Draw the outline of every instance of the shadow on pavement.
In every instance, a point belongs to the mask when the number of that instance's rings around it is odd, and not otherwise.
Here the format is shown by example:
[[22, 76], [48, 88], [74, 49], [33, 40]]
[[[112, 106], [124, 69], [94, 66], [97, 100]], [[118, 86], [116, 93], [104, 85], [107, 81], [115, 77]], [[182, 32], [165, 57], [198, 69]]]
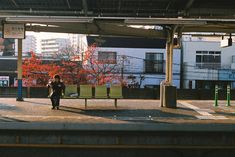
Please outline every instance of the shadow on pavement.
[[6, 122], [27, 122], [29, 121], [19, 120], [21, 119], [12, 118], [8, 117], [0, 116], [0, 123], [1, 121]]
[[235, 116], [235, 112], [233, 113], [230, 112], [230, 113], [227, 112], [215, 111], [217, 115], [218, 114], [225, 116]]
[[49, 103], [44, 103], [33, 101], [24, 100], [24, 102], [30, 103], [38, 105], [52, 105]]
[[62, 111], [68, 112], [85, 115], [88, 116], [99, 117], [106, 118], [114, 120], [119, 120], [132, 122], [149, 123], [166, 123], [161, 121], [156, 121], [159, 119], [169, 118], [188, 119], [198, 119], [193, 115], [188, 115], [181, 113], [168, 113], [168, 112], [155, 109], [129, 109], [111, 109], [113, 110], [107, 109], [91, 109], [87, 110], [71, 107], [65, 106], [61, 106], [60, 109]]

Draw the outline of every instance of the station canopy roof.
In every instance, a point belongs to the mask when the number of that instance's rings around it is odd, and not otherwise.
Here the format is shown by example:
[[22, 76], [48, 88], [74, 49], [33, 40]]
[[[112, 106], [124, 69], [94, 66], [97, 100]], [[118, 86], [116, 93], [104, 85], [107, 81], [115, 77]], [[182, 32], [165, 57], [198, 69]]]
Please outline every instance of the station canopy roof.
[[235, 0], [0, 0], [0, 17], [3, 23], [27, 23], [27, 30], [31, 31], [58, 32], [79, 33], [90, 34], [138, 36], [147, 37], [157, 37], [164, 38], [166, 32], [159, 30], [149, 30], [138, 28], [128, 27], [131, 25], [148, 25], [155, 26], [157, 25], [165, 27], [165, 26], [178, 25], [182, 32], [210, 32], [233, 33], [235, 32]]

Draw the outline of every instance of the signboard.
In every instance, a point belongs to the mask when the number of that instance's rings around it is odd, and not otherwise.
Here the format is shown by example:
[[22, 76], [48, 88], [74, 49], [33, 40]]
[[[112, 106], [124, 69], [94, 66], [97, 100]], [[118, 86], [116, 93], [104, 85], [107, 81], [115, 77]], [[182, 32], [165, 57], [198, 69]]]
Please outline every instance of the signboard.
[[227, 38], [229, 39], [225, 39], [221, 40], [220, 46], [221, 48], [225, 47], [232, 46], [232, 38]]
[[23, 24], [3, 24], [3, 38], [18, 39], [24, 39], [25, 37], [25, 25]]
[[230, 70], [222, 69], [220, 70], [219, 71], [219, 77], [218, 75], [219, 79], [219, 80], [230, 81], [235, 81], [235, 71], [234, 70]]
[[0, 76], [0, 87], [8, 87], [9, 85], [9, 76]]

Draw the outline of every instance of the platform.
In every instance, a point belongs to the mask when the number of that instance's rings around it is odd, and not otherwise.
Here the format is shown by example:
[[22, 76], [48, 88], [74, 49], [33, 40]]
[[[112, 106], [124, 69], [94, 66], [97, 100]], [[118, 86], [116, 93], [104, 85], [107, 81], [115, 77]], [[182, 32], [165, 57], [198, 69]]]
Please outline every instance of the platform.
[[51, 110], [50, 99], [27, 99], [23, 102], [18, 102], [10, 98], [0, 100], [0, 156], [7, 157], [23, 156], [27, 157], [36, 156], [45, 157], [56, 156], [60, 157], [67, 156], [78, 156], [99, 157], [100, 155], [110, 157], [128, 156], [139, 157], [144, 156], [148, 157], [161, 156], [169, 157], [176, 156], [176, 157], [185, 156], [199, 157], [204, 156], [208, 157], [235, 156], [235, 102], [231, 101], [232, 107], [226, 107], [225, 101], [220, 101], [218, 107], [213, 107], [213, 101], [178, 101], [178, 109], [161, 108], [158, 100], [131, 100], [127, 99], [119, 100], [117, 110], [113, 104], [113, 100], [88, 100], [88, 109], [84, 109], [84, 100], [72, 99], [62, 99], [60, 110]]
[[[113, 100], [88, 100], [88, 109], [84, 109], [84, 100], [78, 99], [62, 99], [60, 110], [51, 110], [50, 99], [27, 99], [23, 102], [18, 102], [11, 98], [2, 98], [0, 101], [0, 129], [49, 129], [51, 128], [60, 130], [61, 129], [76, 129], [87, 130], [91, 129], [104, 130], [170, 130], [202, 130], [200, 131], [207, 130], [235, 131], [233, 124], [235, 124], [235, 102], [232, 101], [230, 107], [226, 107], [226, 101], [220, 101], [218, 107], [213, 107], [213, 101], [178, 101], [178, 109], [162, 108], [160, 107], [159, 100], [119, 100], [117, 109], [116, 110], [113, 104]], [[182, 127], [181, 124], [187, 127]]]

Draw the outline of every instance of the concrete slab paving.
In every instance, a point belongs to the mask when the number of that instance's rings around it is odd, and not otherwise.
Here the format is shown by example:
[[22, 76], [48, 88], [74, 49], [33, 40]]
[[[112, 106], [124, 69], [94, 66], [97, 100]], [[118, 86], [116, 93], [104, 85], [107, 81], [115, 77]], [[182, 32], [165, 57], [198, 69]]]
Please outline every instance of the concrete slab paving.
[[160, 107], [159, 100], [143, 100], [137, 99], [133, 100], [127, 99], [118, 100], [118, 109], [115, 108], [113, 100], [88, 100], [88, 109], [84, 109], [84, 100], [80, 99], [62, 99], [60, 110], [51, 110], [50, 99], [26, 99], [22, 102], [18, 102], [12, 98], [0, 98], [0, 129], [24, 129], [36, 128], [41, 129], [51, 129], [55, 128], [60, 129], [102, 129], [114, 129], [112, 128], [121, 129], [149, 129], [156, 130], [167, 129], [169, 130], [174, 129], [189, 130], [187, 129], [204, 130], [212, 129], [215, 130], [235, 130], [235, 101], [231, 102], [232, 106], [226, 107], [226, 102], [221, 102], [219, 107], [213, 107], [213, 101], [200, 101], [196, 100], [184, 101], [179, 100], [177, 109], [163, 108]]

